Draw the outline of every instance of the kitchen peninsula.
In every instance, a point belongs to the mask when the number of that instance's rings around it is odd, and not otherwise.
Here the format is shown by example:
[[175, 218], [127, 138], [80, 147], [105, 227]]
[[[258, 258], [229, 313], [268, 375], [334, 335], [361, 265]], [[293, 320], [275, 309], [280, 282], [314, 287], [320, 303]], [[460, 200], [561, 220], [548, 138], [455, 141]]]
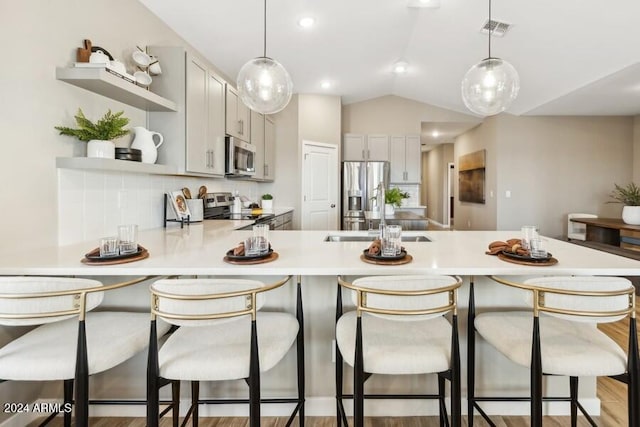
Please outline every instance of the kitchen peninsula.
[[[543, 238], [547, 248], [558, 261], [557, 265], [546, 267], [516, 265], [485, 254], [489, 242], [519, 236], [517, 231], [423, 231], [405, 232], [405, 236], [427, 236], [431, 241], [404, 241], [403, 245], [414, 260], [406, 265], [390, 266], [371, 265], [360, 260], [360, 254], [369, 244], [365, 241], [346, 242], [324, 241], [328, 235], [368, 235], [368, 232], [318, 231], [282, 231], [270, 233], [271, 245], [280, 257], [272, 262], [254, 265], [230, 265], [223, 261], [224, 254], [251, 233], [234, 230], [246, 225], [246, 221], [209, 221], [202, 224], [193, 224], [182, 229], [178, 227], [141, 231], [139, 241], [150, 253], [149, 258], [137, 262], [108, 266], [88, 266], [79, 262], [83, 255], [95, 247], [96, 241], [66, 246], [44, 248], [24, 254], [13, 252], [2, 254], [0, 261], [0, 275], [54, 275], [101, 276], [106, 282], [115, 276], [172, 275], [200, 275], [301, 276], [305, 317], [305, 342], [307, 358], [307, 415], [331, 415], [335, 409], [332, 353], [335, 317], [336, 275], [440, 274], [459, 275], [465, 280], [459, 294], [459, 320], [463, 331], [461, 339], [462, 366], [465, 366], [466, 309], [470, 279], [475, 281], [477, 311], [498, 307], [509, 308], [526, 306], [522, 291], [504, 287], [488, 279], [487, 275], [513, 276], [534, 275], [640, 275], [640, 262], [549, 238]], [[509, 393], [521, 395], [528, 383], [528, 370], [501, 360], [500, 373], [491, 367], [498, 356], [491, 347], [482, 342], [478, 345], [478, 372], [484, 376], [477, 393]], [[437, 405], [414, 406], [415, 402], [395, 401], [371, 409], [371, 415], [415, 415], [436, 414]], [[419, 387], [436, 388], [436, 382], [431, 379], [417, 384], [399, 376], [392, 384], [372, 379], [369, 390], [415, 392]], [[285, 367], [263, 381], [264, 396], [287, 392], [287, 387], [294, 387], [295, 379], [288, 375], [294, 371]], [[581, 383], [581, 399], [584, 406], [594, 414], [600, 409], [595, 392], [595, 379], [585, 379]], [[492, 413], [528, 414], [526, 402], [487, 404], [487, 411]], [[293, 287], [288, 287], [268, 307], [292, 309], [295, 302]], [[565, 393], [566, 385], [562, 378], [545, 378], [547, 390], [553, 393]], [[569, 408], [560, 403], [548, 406], [550, 411], [568, 414]], [[149, 302], [143, 288], [139, 288], [140, 307]], [[135, 397], [144, 398], [144, 391], [138, 390]], [[463, 398], [466, 375], [463, 371]]]

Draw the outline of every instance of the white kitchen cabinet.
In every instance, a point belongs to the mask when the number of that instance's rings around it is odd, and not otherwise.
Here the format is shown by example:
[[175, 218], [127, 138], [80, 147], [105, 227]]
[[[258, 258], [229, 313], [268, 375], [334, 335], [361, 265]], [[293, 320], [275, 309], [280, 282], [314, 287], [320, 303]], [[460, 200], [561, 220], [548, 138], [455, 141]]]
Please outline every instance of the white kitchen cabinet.
[[265, 120], [264, 115], [256, 112], [252, 110], [250, 123], [251, 129], [251, 144], [256, 147], [255, 162], [255, 173], [252, 179], [258, 180], [262, 180], [264, 177], [265, 151]]
[[263, 179], [266, 181], [273, 181], [275, 177], [275, 155], [276, 127], [275, 123], [271, 117], [265, 115], [265, 120], [264, 127], [265, 131], [264, 142], [264, 164]]
[[162, 59], [163, 73], [161, 77], [153, 80], [154, 90], [158, 93], [176, 100], [178, 107], [178, 113], [149, 112], [148, 118], [150, 130], [160, 132], [164, 137], [165, 143], [158, 149], [158, 163], [175, 166], [179, 173], [189, 173], [220, 177], [224, 177], [225, 131], [225, 102], [224, 81], [209, 69], [204, 61], [188, 53], [184, 49], [175, 47], [149, 47], [149, 53]]
[[227, 83], [226, 92], [226, 133], [247, 142], [251, 142], [250, 127], [250, 110], [242, 101], [239, 97], [237, 91]]
[[365, 160], [378, 161], [382, 161], [389, 160], [389, 137], [386, 135], [373, 135], [351, 134], [345, 134], [343, 141], [343, 160], [348, 161], [361, 161]]
[[389, 150], [390, 170], [390, 183], [421, 183], [421, 154], [420, 137], [416, 135], [401, 136], [396, 135], [392, 136]]

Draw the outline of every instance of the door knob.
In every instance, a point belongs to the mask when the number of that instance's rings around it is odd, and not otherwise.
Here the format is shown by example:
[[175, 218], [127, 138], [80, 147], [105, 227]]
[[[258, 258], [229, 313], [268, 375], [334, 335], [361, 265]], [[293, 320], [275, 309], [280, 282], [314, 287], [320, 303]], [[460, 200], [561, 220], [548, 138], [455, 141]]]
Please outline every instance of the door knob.
[[335, 208], [336, 205], [335, 204], [331, 204], [330, 206], [331, 208]]

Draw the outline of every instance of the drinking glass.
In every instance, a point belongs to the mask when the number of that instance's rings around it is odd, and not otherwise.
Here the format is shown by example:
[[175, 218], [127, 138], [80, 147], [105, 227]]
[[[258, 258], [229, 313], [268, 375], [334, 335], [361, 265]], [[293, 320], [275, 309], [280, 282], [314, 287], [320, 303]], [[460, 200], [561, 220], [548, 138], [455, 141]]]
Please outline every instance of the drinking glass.
[[110, 236], [108, 237], [104, 237], [100, 239], [99, 249], [100, 253], [100, 257], [108, 257], [115, 256], [119, 254], [118, 240], [118, 236]]
[[528, 226], [522, 226], [521, 231], [521, 244], [524, 249], [531, 250], [531, 243], [530, 245], [531, 240], [537, 238], [538, 234], [536, 226], [532, 226], [526, 225]]
[[546, 250], [543, 246], [542, 240], [538, 237], [531, 239], [530, 244], [531, 245], [530, 252], [532, 258], [547, 258], [548, 254]]
[[382, 247], [382, 255], [391, 257], [400, 254], [401, 250], [401, 234], [402, 230], [401, 226], [397, 225], [387, 225], [384, 232], [384, 237]]
[[129, 224], [127, 225], [122, 225], [118, 226], [118, 237], [120, 254], [124, 255], [136, 253], [138, 249], [137, 240], [138, 226], [134, 224]]
[[269, 224], [259, 224], [253, 226], [252, 232], [252, 236], [245, 240], [245, 254], [249, 256], [262, 255], [268, 253], [269, 245], [268, 233], [269, 231]]

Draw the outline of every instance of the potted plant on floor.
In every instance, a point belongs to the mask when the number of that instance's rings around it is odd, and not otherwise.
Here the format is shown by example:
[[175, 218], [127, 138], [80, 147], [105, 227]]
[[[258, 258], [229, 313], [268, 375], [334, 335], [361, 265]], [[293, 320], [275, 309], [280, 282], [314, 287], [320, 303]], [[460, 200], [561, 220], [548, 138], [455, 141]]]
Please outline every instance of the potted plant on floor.
[[261, 199], [261, 206], [264, 212], [273, 212], [273, 197], [271, 194], [267, 193], [262, 195]]
[[113, 140], [129, 133], [125, 127], [129, 122], [129, 118], [123, 117], [124, 111], [113, 113], [109, 110], [104, 116], [95, 123], [85, 117], [80, 108], [75, 118], [78, 128], [73, 128], [61, 126], [56, 126], [55, 129], [59, 131], [61, 135], [73, 136], [82, 141], [87, 142], [87, 157], [115, 158], [115, 145]]
[[622, 203], [624, 206], [622, 212], [622, 219], [626, 224], [635, 225], [640, 225], [640, 188], [633, 183], [631, 183], [624, 187], [614, 184], [615, 188], [611, 193], [610, 196], [613, 200], [608, 203]]
[[395, 209], [400, 207], [403, 199], [409, 198], [409, 194], [407, 192], [403, 192], [397, 187], [395, 187], [390, 189], [385, 192], [385, 215], [394, 215]]

